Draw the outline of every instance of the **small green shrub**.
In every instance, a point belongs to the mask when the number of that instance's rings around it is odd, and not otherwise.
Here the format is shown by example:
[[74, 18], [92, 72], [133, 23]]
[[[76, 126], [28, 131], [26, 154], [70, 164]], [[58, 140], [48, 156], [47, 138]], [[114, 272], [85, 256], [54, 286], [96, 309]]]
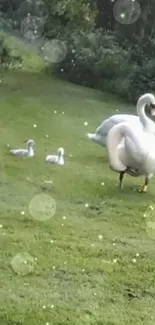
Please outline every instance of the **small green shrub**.
[[5, 38], [1, 35], [0, 36], [0, 71], [2, 72], [4, 68], [7, 69], [11, 67], [20, 67], [22, 63], [22, 59], [20, 55], [17, 55], [13, 53], [11, 49], [7, 46], [5, 42]]

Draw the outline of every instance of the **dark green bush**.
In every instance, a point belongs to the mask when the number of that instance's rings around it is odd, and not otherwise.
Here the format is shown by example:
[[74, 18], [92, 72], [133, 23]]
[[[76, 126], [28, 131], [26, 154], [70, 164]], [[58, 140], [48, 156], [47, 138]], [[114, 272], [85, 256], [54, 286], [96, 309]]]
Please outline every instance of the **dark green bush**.
[[154, 92], [155, 90], [155, 61], [153, 60], [145, 59], [143, 62], [142, 66], [138, 66], [138, 64], [133, 70], [133, 67], [132, 66], [129, 83], [129, 87], [128, 98], [133, 100], [135, 101], [141, 95], [147, 92]]
[[96, 30], [95, 32], [87, 33], [82, 32], [68, 36], [66, 43], [67, 45], [68, 51], [64, 61], [52, 66], [52, 67], [57, 75], [70, 81], [83, 85], [114, 93], [130, 100], [136, 101], [140, 95], [146, 92], [150, 92], [155, 90], [155, 82], [154, 78], [155, 74], [155, 62], [151, 53], [154, 53], [155, 47], [155, 41], [154, 39], [150, 41], [150, 46], [151, 50], [149, 56], [147, 56], [146, 50], [141, 49], [136, 45], [130, 46], [128, 49], [124, 46], [118, 44], [116, 37], [113, 33], [101, 30]]
[[106, 33], [102, 30], [97, 30], [94, 32], [88, 33], [80, 32], [76, 35], [75, 33], [68, 37], [67, 42], [67, 47], [68, 51], [64, 61], [58, 64], [53, 66], [54, 71], [56, 74], [76, 83], [104, 90], [108, 90], [114, 92], [118, 89], [118, 84], [123, 83], [129, 71], [129, 66], [128, 61], [129, 59], [127, 51], [122, 49], [117, 43], [114, 35], [110, 33]]

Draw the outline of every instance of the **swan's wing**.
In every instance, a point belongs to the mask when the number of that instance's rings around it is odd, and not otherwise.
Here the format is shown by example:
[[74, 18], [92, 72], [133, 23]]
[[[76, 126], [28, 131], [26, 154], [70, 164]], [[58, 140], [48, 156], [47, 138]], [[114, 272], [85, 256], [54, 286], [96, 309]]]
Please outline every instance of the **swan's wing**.
[[102, 122], [100, 126], [96, 129], [96, 133], [97, 133], [103, 136], [106, 136], [111, 128], [115, 125], [122, 122], [128, 122], [140, 123], [139, 117], [135, 115], [121, 114], [117, 114], [115, 115], [114, 115]]

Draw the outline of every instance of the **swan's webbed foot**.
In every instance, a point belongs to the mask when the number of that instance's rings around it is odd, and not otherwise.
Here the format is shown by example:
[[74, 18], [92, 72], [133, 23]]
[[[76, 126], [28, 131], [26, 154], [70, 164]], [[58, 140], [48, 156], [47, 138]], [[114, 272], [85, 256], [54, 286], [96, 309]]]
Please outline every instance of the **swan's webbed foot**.
[[139, 188], [139, 193], [146, 193], [148, 188], [149, 187], [145, 185], [144, 184], [140, 190]]
[[148, 186], [150, 178], [148, 175], [145, 179], [145, 182], [141, 189], [138, 191], [141, 193], [146, 193], [148, 189]]

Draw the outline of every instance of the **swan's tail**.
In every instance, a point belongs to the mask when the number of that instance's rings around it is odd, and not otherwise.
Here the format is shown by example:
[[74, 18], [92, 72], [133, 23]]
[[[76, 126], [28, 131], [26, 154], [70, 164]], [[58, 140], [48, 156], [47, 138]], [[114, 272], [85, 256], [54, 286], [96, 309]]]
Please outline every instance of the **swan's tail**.
[[[119, 155], [119, 149], [118, 147], [121, 143], [123, 139], [124, 133], [123, 135], [124, 127], [124, 122], [122, 123], [120, 123], [112, 127], [111, 129], [108, 133], [107, 140], [107, 146], [108, 154], [109, 158], [110, 166], [114, 171], [121, 172], [126, 170], [127, 168], [121, 161]], [[123, 130], [122, 129], [123, 126]]]
[[96, 139], [96, 134], [91, 133], [87, 133], [87, 136], [90, 140], [95, 141]]

